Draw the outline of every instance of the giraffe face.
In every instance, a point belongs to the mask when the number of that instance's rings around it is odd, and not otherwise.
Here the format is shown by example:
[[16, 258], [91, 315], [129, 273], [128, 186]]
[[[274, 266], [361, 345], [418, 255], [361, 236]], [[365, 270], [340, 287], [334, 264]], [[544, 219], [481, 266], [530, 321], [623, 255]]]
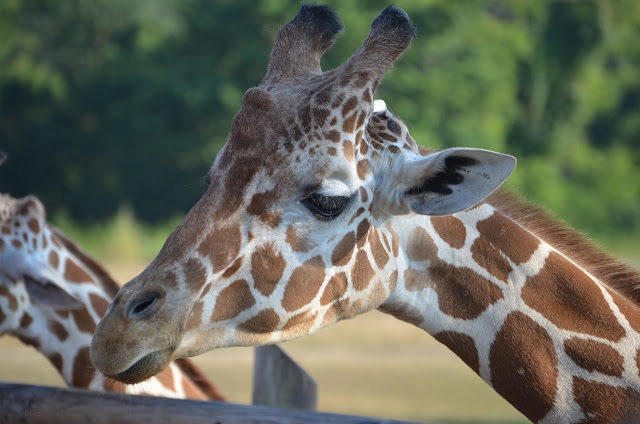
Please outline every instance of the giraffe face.
[[[373, 97], [381, 77], [412, 41], [414, 34], [405, 12], [389, 6], [373, 23], [371, 32], [361, 48], [341, 67], [322, 74], [318, 62], [340, 28], [337, 19], [327, 7], [304, 5], [298, 15], [276, 37], [267, 74], [260, 86], [248, 90], [233, 123], [230, 135], [208, 174], [209, 188], [166, 242], [160, 253], [143, 273], [123, 287], [99, 325], [92, 343], [91, 358], [98, 369], [111, 377], [126, 382], [140, 381], [156, 373], [175, 357], [192, 356], [222, 346], [274, 343], [306, 335], [320, 328], [379, 306], [394, 288], [398, 238], [384, 227], [389, 216], [411, 213], [447, 214], [471, 206], [488, 194], [511, 172], [504, 156], [484, 151], [458, 149], [421, 157], [403, 122], [383, 108], [374, 112]], [[497, 162], [502, 173], [488, 184]]]

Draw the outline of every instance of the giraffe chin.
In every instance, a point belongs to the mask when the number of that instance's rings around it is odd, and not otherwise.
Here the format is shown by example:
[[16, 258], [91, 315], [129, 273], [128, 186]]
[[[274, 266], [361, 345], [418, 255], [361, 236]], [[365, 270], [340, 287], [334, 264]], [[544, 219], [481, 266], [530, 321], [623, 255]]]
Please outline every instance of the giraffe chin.
[[126, 384], [136, 384], [146, 380], [162, 372], [170, 363], [173, 349], [169, 348], [148, 354], [136, 362], [126, 370], [116, 374], [104, 374], [109, 378], [113, 379]]

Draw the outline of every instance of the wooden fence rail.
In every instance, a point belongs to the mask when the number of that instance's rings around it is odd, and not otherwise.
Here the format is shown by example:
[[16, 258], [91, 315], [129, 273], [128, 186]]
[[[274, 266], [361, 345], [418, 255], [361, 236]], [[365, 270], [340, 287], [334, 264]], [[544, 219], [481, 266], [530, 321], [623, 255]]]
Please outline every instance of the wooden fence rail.
[[409, 422], [307, 411], [221, 403], [127, 395], [115, 393], [99, 393], [75, 389], [0, 383], [0, 424], [54, 424], [58, 423], [73, 424], [141, 423], [168, 424], [176, 423], [185, 424], [351, 424], [411, 424]]

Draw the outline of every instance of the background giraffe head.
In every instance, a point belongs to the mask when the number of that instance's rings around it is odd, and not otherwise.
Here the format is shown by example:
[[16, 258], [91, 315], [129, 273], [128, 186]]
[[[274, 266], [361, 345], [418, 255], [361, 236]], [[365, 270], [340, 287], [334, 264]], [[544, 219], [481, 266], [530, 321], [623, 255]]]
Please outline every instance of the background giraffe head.
[[374, 113], [374, 95], [382, 77], [410, 44], [416, 34], [404, 10], [389, 6], [373, 22], [371, 32], [359, 49], [340, 68], [322, 73], [319, 58], [332, 44], [342, 25], [332, 10], [324, 6], [303, 5], [297, 16], [280, 30], [273, 45], [267, 73], [260, 86], [247, 90], [225, 147], [220, 151], [208, 175], [209, 188], [170, 237], [148, 268], [121, 289], [98, 327], [92, 343], [91, 357], [98, 370], [123, 381], [139, 381], [163, 369], [171, 358], [195, 355], [222, 346], [275, 343], [308, 334], [324, 326], [378, 307], [392, 292], [397, 276], [394, 263], [398, 248], [397, 236], [380, 230], [390, 217], [414, 213], [438, 215], [453, 213], [473, 206], [500, 185], [516, 165], [513, 157], [476, 149], [453, 149], [422, 156], [404, 124], [380, 103]]
[[32, 196], [17, 199], [0, 193], [0, 335], [11, 334], [40, 351], [60, 373], [68, 385], [74, 387], [181, 398], [225, 400], [216, 387], [187, 359], [172, 363], [159, 375], [139, 385], [129, 386], [108, 379], [96, 372], [89, 359], [89, 347], [96, 325], [118, 290], [118, 285], [103, 268], [86, 254], [70, 239], [47, 223], [45, 208], [39, 200]]

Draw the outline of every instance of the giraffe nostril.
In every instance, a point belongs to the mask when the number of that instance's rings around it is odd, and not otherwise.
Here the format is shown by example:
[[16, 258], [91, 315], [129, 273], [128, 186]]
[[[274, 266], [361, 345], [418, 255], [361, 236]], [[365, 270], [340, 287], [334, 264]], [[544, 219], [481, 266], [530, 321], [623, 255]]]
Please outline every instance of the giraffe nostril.
[[157, 294], [153, 293], [139, 301], [133, 303], [132, 307], [130, 308], [129, 317], [131, 317], [142, 314], [150, 309], [155, 303], [158, 298]]

